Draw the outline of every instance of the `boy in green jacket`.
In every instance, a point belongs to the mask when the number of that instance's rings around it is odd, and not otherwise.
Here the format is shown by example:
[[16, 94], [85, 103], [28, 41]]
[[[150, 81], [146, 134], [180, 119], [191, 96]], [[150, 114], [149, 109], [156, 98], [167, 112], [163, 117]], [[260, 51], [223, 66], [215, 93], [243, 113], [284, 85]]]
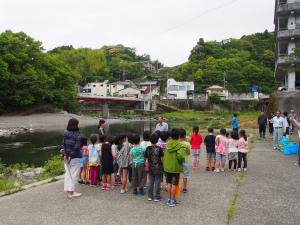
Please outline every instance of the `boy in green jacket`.
[[164, 158], [163, 162], [166, 179], [168, 192], [168, 199], [167, 203], [170, 207], [174, 207], [176, 204], [175, 194], [176, 190], [176, 186], [178, 185], [179, 181], [179, 176], [182, 171], [183, 173], [184, 154], [184, 147], [179, 141], [180, 132], [178, 128], [173, 128], [171, 131], [171, 136], [172, 140], [170, 140], [167, 144], [167, 146], [164, 152]]

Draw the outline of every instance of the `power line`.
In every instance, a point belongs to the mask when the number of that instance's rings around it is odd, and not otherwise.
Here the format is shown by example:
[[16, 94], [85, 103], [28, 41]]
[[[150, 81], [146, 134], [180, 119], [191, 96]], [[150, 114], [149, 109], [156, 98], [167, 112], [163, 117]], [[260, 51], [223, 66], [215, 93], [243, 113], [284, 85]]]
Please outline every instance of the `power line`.
[[231, 0], [230, 2], [224, 3], [212, 8], [208, 9], [204, 11], [200, 14], [182, 23], [172, 27], [164, 31], [163, 31], [155, 36], [154, 38], [156, 38], [160, 36], [164, 35], [164, 34], [176, 29], [185, 25], [192, 22], [209, 13], [219, 9], [223, 8], [232, 4], [240, 0]]

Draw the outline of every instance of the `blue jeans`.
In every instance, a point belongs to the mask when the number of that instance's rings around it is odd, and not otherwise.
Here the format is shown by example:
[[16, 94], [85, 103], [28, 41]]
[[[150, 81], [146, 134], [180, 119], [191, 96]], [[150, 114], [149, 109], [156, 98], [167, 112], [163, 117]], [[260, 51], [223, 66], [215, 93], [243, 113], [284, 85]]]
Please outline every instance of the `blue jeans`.
[[148, 192], [148, 197], [153, 199], [153, 195], [155, 199], [160, 199], [160, 189], [161, 179], [163, 175], [156, 175], [149, 173]]

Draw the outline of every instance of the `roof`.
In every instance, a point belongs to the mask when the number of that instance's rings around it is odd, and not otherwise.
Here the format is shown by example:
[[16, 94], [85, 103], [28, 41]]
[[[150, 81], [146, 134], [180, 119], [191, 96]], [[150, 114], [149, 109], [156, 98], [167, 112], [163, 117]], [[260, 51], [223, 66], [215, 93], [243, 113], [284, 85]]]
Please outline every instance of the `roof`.
[[207, 90], [226, 90], [226, 88], [216, 85], [215, 85], [208, 87]]
[[151, 90], [150, 88], [150, 87], [147, 87], [142, 91], [146, 94], [150, 93], [150, 89], [151, 91], [152, 91], [160, 86], [152, 86], [151, 85]]
[[141, 82], [140, 85], [141, 86], [156, 85], [159, 83], [157, 81], [150, 81], [146, 82]]

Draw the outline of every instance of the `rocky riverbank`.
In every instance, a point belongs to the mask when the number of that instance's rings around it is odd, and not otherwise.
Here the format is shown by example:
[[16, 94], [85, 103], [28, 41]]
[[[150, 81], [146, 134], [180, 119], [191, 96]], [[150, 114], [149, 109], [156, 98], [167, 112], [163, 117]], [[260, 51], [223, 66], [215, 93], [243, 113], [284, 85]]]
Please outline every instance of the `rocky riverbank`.
[[[65, 129], [70, 118], [77, 118], [79, 121], [79, 127], [97, 125], [100, 117], [93, 117], [81, 115], [77, 115], [69, 113], [63, 111], [59, 113], [50, 113], [36, 114], [24, 116], [0, 116], [0, 137], [7, 137], [13, 135], [32, 132], [38, 131], [42, 131], [61, 130]], [[119, 119], [108, 119], [107, 121], [109, 124], [123, 122]]]

